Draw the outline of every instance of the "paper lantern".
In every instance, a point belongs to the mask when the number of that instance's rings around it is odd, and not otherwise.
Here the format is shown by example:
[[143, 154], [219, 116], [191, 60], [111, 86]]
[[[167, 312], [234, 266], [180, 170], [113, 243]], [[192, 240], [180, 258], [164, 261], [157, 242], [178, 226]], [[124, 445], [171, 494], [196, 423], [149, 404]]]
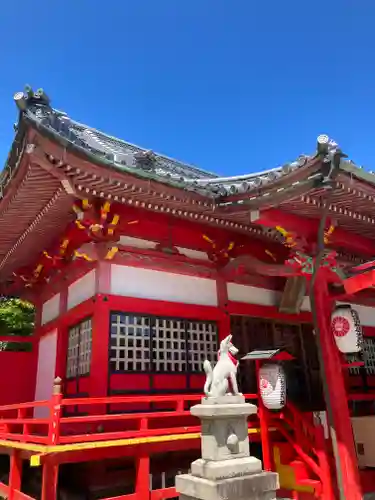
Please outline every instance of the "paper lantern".
[[363, 337], [362, 327], [357, 311], [349, 305], [339, 305], [332, 314], [331, 323], [331, 330], [334, 336], [338, 348], [343, 354], [356, 353], [362, 351]]
[[280, 410], [286, 405], [286, 379], [284, 370], [281, 365], [275, 363], [262, 365], [259, 371], [259, 388], [261, 397], [264, 405], [267, 409], [274, 410]]

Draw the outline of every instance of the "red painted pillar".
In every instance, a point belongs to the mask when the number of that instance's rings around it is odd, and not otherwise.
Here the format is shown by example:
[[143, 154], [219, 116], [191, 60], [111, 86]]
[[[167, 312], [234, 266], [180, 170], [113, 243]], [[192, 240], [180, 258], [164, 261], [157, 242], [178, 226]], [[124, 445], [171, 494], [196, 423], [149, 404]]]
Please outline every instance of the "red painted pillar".
[[231, 325], [230, 318], [229, 314], [225, 314], [218, 322], [218, 338], [219, 342], [221, 341], [229, 335], [231, 334]]
[[17, 491], [21, 491], [22, 471], [22, 460], [20, 454], [20, 450], [14, 449], [10, 457], [10, 462], [9, 483], [9, 500], [13, 500], [18, 498]]
[[135, 489], [135, 493], [137, 496], [137, 500], [149, 500], [150, 496], [150, 458], [147, 454], [142, 454], [136, 457], [136, 468]]
[[57, 378], [54, 380], [53, 391], [50, 401], [50, 416], [49, 423], [48, 440], [48, 444], [53, 445], [59, 444], [60, 436], [60, 421], [62, 409], [61, 406], [62, 399], [61, 378]]
[[231, 333], [231, 327], [230, 316], [227, 310], [228, 302], [227, 283], [223, 277], [219, 275], [216, 281], [217, 294], [218, 308], [222, 313], [222, 317], [218, 323], [218, 337], [219, 341], [223, 340], [226, 337]]
[[[94, 310], [92, 320], [92, 349], [91, 358], [90, 381], [90, 397], [106, 397], [108, 389], [108, 372], [109, 346], [110, 312], [108, 299], [105, 295], [97, 294], [95, 297]], [[101, 412], [105, 410], [105, 407], [101, 407]]]
[[47, 462], [43, 464], [42, 483], [42, 489], [41, 500], [56, 500], [57, 498], [58, 471], [58, 465], [51, 464]]
[[59, 314], [57, 330], [57, 347], [56, 358], [55, 377], [60, 377], [64, 382], [66, 375], [66, 369], [68, 346], [68, 329], [65, 323], [65, 316], [67, 312], [68, 286], [66, 286], [60, 293], [60, 299]]
[[324, 273], [319, 273], [316, 280], [313, 291], [316, 311], [317, 340], [320, 344], [321, 355], [322, 373], [326, 383], [325, 394], [331, 437], [335, 453], [337, 473], [341, 499], [362, 500], [360, 481], [355, 447], [342, 369], [340, 355], [335, 343], [330, 327], [330, 320], [333, 307], [333, 301], [329, 296], [327, 284]]
[[61, 322], [57, 328], [57, 344], [56, 355], [55, 378], [60, 377], [64, 383], [66, 376], [66, 369], [68, 348], [69, 334], [69, 330], [65, 324], [64, 325], [64, 320], [60, 320]]

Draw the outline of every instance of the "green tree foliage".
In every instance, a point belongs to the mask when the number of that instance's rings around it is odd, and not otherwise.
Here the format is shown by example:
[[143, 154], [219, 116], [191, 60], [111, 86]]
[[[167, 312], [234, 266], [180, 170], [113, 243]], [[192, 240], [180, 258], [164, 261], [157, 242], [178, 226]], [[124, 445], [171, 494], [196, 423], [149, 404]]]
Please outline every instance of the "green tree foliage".
[[30, 303], [17, 298], [5, 298], [0, 301], [0, 335], [17, 335], [26, 336], [32, 334], [34, 326], [34, 319], [35, 313], [34, 306]]

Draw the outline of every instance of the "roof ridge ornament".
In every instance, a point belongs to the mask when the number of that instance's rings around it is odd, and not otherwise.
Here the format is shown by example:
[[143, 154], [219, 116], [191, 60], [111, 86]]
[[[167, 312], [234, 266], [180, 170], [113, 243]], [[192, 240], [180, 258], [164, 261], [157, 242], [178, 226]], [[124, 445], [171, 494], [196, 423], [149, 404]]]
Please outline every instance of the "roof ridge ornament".
[[327, 135], [323, 134], [318, 136], [317, 141], [317, 153], [323, 157], [323, 163], [321, 172], [323, 176], [322, 183], [325, 188], [330, 189], [332, 188], [332, 182], [336, 176], [340, 167], [341, 159], [343, 158], [347, 158], [347, 154], [343, 153], [338, 144], [332, 139]]
[[136, 161], [137, 165], [144, 169], [151, 170], [155, 169], [157, 161], [157, 158], [155, 154], [152, 150], [146, 150], [144, 151], [139, 151], [134, 153], [134, 157]]
[[14, 100], [18, 108], [21, 112], [26, 111], [30, 104], [38, 104], [48, 106], [50, 106], [50, 99], [41, 87], [35, 93], [30, 85], [26, 85], [24, 91], [14, 93]]

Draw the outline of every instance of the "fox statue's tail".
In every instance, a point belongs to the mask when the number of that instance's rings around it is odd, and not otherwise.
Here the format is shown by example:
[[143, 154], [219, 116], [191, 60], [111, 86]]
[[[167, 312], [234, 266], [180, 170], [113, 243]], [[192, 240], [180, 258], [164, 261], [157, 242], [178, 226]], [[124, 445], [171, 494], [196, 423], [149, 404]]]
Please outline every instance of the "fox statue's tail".
[[205, 360], [203, 364], [203, 367], [206, 374], [206, 381], [204, 387], [204, 392], [207, 396], [209, 394], [211, 385], [212, 384], [213, 374], [213, 370], [211, 365], [209, 361], [207, 360]]

